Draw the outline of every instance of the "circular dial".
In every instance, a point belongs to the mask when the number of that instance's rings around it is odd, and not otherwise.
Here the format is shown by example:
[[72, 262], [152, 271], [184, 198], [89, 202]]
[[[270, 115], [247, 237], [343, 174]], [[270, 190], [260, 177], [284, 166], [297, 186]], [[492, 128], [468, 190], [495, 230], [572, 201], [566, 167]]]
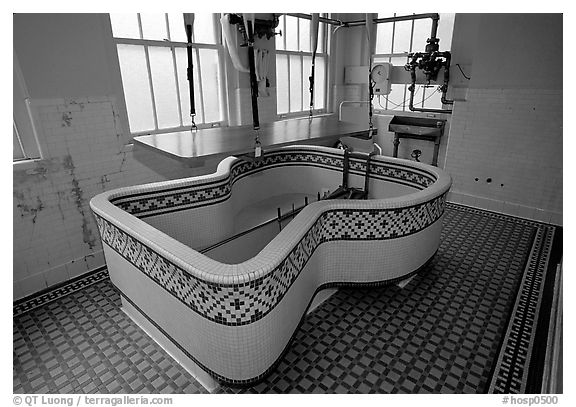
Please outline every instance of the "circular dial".
[[387, 70], [384, 65], [378, 64], [373, 67], [371, 73], [371, 78], [373, 82], [380, 83], [386, 81], [388, 78], [388, 74]]

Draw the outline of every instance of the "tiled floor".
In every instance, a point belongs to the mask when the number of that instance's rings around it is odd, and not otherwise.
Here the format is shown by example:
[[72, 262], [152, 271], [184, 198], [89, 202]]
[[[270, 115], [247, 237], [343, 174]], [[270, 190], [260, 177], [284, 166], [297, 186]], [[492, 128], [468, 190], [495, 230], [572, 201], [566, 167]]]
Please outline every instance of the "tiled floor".
[[[402, 289], [395, 285], [362, 289], [341, 289], [304, 320], [287, 351], [272, 373], [253, 387], [235, 388], [220, 386], [219, 393], [484, 393], [490, 390], [490, 383], [511, 369], [509, 365], [498, 362], [501, 349], [505, 349], [506, 332], [518, 307], [516, 296], [527, 269], [545, 269], [550, 255], [542, 249], [534, 261], [534, 241], [543, 225], [450, 204], [445, 215], [441, 247], [429, 266], [415, 277]], [[15, 307], [13, 342], [13, 389], [15, 393], [203, 393], [204, 389], [121, 311], [119, 295], [103, 273], [104, 279], [92, 278], [85, 287], [66, 291], [65, 297], [46, 296], [47, 304], [35, 301]], [[519, 351], [532, 352], [530, 346]]]

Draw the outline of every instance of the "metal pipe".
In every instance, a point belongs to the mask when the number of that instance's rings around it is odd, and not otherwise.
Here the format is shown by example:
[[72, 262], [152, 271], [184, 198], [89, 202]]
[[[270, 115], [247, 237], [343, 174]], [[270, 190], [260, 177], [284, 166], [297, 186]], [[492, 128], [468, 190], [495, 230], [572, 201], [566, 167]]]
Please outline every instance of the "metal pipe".
[[[399, 16], [380, 18], [373, 19], [373, 23], [377, 24], [381, 23], [385, 23], [403, 21], [408, 21], [422, 19], [430, 18], [434, 21], [438, 21], [440, 17], [438, 13], [427, 13], [423, 14], [415, 14], [411, 15]], [[357, 26], [361, 25], [365, 25], [366, 21], [364, 20], [354, 20], [352, 21], [343, 22], [343, 25], [349, 27]], [[434, 28], [434, 22], [433, 25]], [[437, 22], [436, 25], [437, 28]]]
[[435, 38], [437, 37], [437, 33], [439, 18], [439, 16], [437, 15], [438, 17], [436, 18], [432, 18], [431, 37], [431, 38]]
[[[338, 20], [320, 16], [318, 21], [325, 23], [340, 26], [344, 24], [341, 20]], [[310, 20], [312, 20], [312, 15], [308, 14], [300, 13], [286, 13], [286, 15], [294, 17], [299, 18]]]
[[421, 112], [438, 113], [452, 113], [452, 110], [446, 109], [438, 109], [422, 108], [418, 108], [414, 107], [413, 103], [415, 86], [416, 79], [415, 66], [412, 66], [411, 71], [411, 75], [412, 83], [410, 87], [408, 88], [410, 92], [409, 107], [411, 111]]
[[[374, 24], [402, 21], [407, 21], [430, 18], [433, 20], [432, 26], [434, 37], [436, 36], [437, 24], [440, 17], [438, 13], [425, 13], [421, 14], [416, 14], [410, 15], [389, 17], [372, 19]], [[324, 17], [319, 17], [319, 21], [325, 23], [339, 26], [352, 27], [366, 24], [366, 20], [356, 20], [344, 22], [343, 21]], [[303, 13], [286, 13], [286, 15], [303, 19], [312, 20], [312, 15]]]
[[442, 91], [441, 103], [450, 105], [454, 104], [454, 100], [450, 100], [446, 98], [447, 90], [448, 92], [449, 74], [449, 70], [451, 59], [451, 53], [449, 52], [445, 52], [446, 64], [444, 72], [444, 83]]
[[369, 104], [371, 104], [371, 101], [365, 101], [367, 100], [362, 101], [359, 101], [345, 100], [346, 101], [342, 101], [339, 105], [339, 115], [338, 117], [340, 122], [342, 120], [341, 117], [342, 106], [345, 104], [350, 103]]

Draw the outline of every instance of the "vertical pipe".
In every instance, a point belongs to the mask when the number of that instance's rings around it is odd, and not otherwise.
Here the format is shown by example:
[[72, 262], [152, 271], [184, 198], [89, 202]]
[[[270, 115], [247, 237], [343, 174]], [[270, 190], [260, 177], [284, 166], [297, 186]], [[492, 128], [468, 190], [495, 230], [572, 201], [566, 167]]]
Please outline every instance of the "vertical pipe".
[[282, 229], [282, 219], [281, 210], [278, 206], [277, 211], [277, 219], [280, 232]]

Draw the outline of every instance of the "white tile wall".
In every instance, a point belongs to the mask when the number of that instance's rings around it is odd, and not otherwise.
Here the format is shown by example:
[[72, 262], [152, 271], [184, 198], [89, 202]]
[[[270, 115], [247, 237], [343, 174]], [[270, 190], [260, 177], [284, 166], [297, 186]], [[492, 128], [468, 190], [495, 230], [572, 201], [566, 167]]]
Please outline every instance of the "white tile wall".
[[[445, 168], [453, 178], [452, 195], [455, 201], [545, 222], [562, 223], [562, 90], [518, 89], [469, 89], [467, 101], [456, 101], [450, 129]], [[487, 183], [489, 177], [493, 182]]]
[[89, 206], [90, 199], [102, 191], [125, 186], [201, 174], [205, 169], [187, 169], [170, 160], [162, 161], [162, 171], [154, 171], [134, 158], [132, 150], [125, 147], [113, 97], [85, 97], [73, 99], [34, 100], [33, 105], [36, 110], [37, 124], [41, 144], [44, 148], [44, 158], [32, 164], [15, 165], [13, 173], [13, 266], [14, 300], [77, 276], [105, 264], [96, 224]]

